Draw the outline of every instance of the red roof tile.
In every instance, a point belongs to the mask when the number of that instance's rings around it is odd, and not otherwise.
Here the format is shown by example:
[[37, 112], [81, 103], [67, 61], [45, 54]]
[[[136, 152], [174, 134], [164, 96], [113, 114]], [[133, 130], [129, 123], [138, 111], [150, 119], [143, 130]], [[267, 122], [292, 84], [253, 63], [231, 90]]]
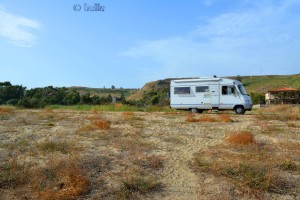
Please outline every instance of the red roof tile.
[[293, 91], [297, 91], [297, 89], [293, 88], [280, 88], [276, 89], [267, 91], [270, 92], [280, 92]]

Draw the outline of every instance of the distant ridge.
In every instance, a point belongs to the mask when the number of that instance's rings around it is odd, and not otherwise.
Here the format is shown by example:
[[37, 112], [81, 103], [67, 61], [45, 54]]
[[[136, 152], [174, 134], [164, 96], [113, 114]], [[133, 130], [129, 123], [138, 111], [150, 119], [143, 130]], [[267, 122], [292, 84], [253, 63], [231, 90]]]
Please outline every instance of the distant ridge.
[[[241, 80], [246, 89], [249, 94], [252, 92], [264, 94], [265, 93], [269, 90], [286, 87], [295, 88], [300, 88], [300, 74], [295, 74], [291, 75], [274, 75], [252, 76], [228, 76], [223, 78], [228, 78]], [[141, 89], [137, 91], [127, 98], [127, 100], [140, 100], [142, 99], [144, 94], [149, 92], [152, 91], [169, 91], [169, 85], [171, 80], [178, 79], [186, 79], [184, 78], [166, 78], [168, 79], [154, 81], [146, 83]], [[196, 77], [191, 77], [194, 78]]]
[[89, 87], [79, 86], [72, 86], [68, 88], [73, 89], [75, 89], [80, 88], [78, 89], [83, 88], [87, 88]]

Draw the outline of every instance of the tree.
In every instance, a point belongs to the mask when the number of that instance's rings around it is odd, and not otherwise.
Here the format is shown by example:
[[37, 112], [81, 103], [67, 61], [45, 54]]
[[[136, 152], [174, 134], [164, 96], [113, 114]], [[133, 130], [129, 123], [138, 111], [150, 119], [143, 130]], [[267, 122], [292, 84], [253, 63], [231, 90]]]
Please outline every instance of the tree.
[[112, 84], [111, 89], [115, 89], [115, 86], [113, 85]]
[[84, 94], [83, 94], [80, 99], [80, 103], [83, 104], [91, 104], [92, 102], [92, 98], [91, 100], [90, 93], [88, 92]]
[[75, 105], [79, 103], [80, 101], [80, 96], [79, 92], [78, 92], [74, 90], [72, 91], [68, 91], [65, 96], [63, 101], [65, 101], [63, 102], [67, 105]]
[[125, 101], [125, 95], [123, 89], [121, 92], [120, 100], [123, 104]]
[[0, 82], [0, 86], [12, 86], [12, 84], [8, 81], [4, 81], [6, 82]]
[[1, 83], [0, 84], [0, 99], [3, 101], [0, 103], [4, 104], [8, 102], [10, 100], [15, 100], [10, 102], [11, 103], [12, 103], [19, 100], [24, 96], [24, 92], [26, 88], [18, 85], [11, 85], [10, 82], [3, 82]]
[[265, 97], [264, 95], [259, 93], [251, 92], [250, 94], [253, 104], [264, 104], [265, 102]]

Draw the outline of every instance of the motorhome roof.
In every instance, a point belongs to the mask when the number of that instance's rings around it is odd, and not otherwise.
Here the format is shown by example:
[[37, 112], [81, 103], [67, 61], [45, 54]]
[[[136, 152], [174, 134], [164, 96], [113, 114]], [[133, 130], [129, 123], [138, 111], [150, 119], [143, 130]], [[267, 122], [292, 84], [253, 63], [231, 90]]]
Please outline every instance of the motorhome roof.
[[184, 82], [195, 82], [210, 81], [218, 81], [222, 79], [218, 77], [219, 78], [209, 77], [201, 77], [203, 78], [188, 79], [172, 80], [177, 83]]

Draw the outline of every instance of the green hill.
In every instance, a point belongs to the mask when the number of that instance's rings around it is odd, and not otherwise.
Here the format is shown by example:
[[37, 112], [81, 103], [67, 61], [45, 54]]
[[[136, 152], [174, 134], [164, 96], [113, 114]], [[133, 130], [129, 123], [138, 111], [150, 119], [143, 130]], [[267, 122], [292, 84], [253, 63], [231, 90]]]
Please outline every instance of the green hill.
[[[248, 93], [252, 93], [265, 94], [268, 90], [286, 87], [296, 88], [300, 88], [300, 74], [296, 74], [292, 75], [276, 75], [254, 76], [231, 76], [225, 78], [230, 78], [240, 80], [244, 85]], [[127, 100], [131, 100], [135, 101], [142, 100], [147, 100], [157, 98], [164, 101], [166, 105], [167, 103], [166, 99], [168, 96], [170, 80], [173, 78], [167, 78], [169, 79], [160, 80], [146, 83], [142, 89], [137, 91], [127, 98]]]
[[240, 79], [242, 82], [248, 93], [254, 92], [257, 93], [265, 93], [269, 90], [274, 89], [286, 87], [289, 87], [299, 89], [300, 87], [300, 74], [297, 74], [293, 75], [277, 75], [257, 76], [238, 76], [228, 77], [231, 78], [236, 79]]

